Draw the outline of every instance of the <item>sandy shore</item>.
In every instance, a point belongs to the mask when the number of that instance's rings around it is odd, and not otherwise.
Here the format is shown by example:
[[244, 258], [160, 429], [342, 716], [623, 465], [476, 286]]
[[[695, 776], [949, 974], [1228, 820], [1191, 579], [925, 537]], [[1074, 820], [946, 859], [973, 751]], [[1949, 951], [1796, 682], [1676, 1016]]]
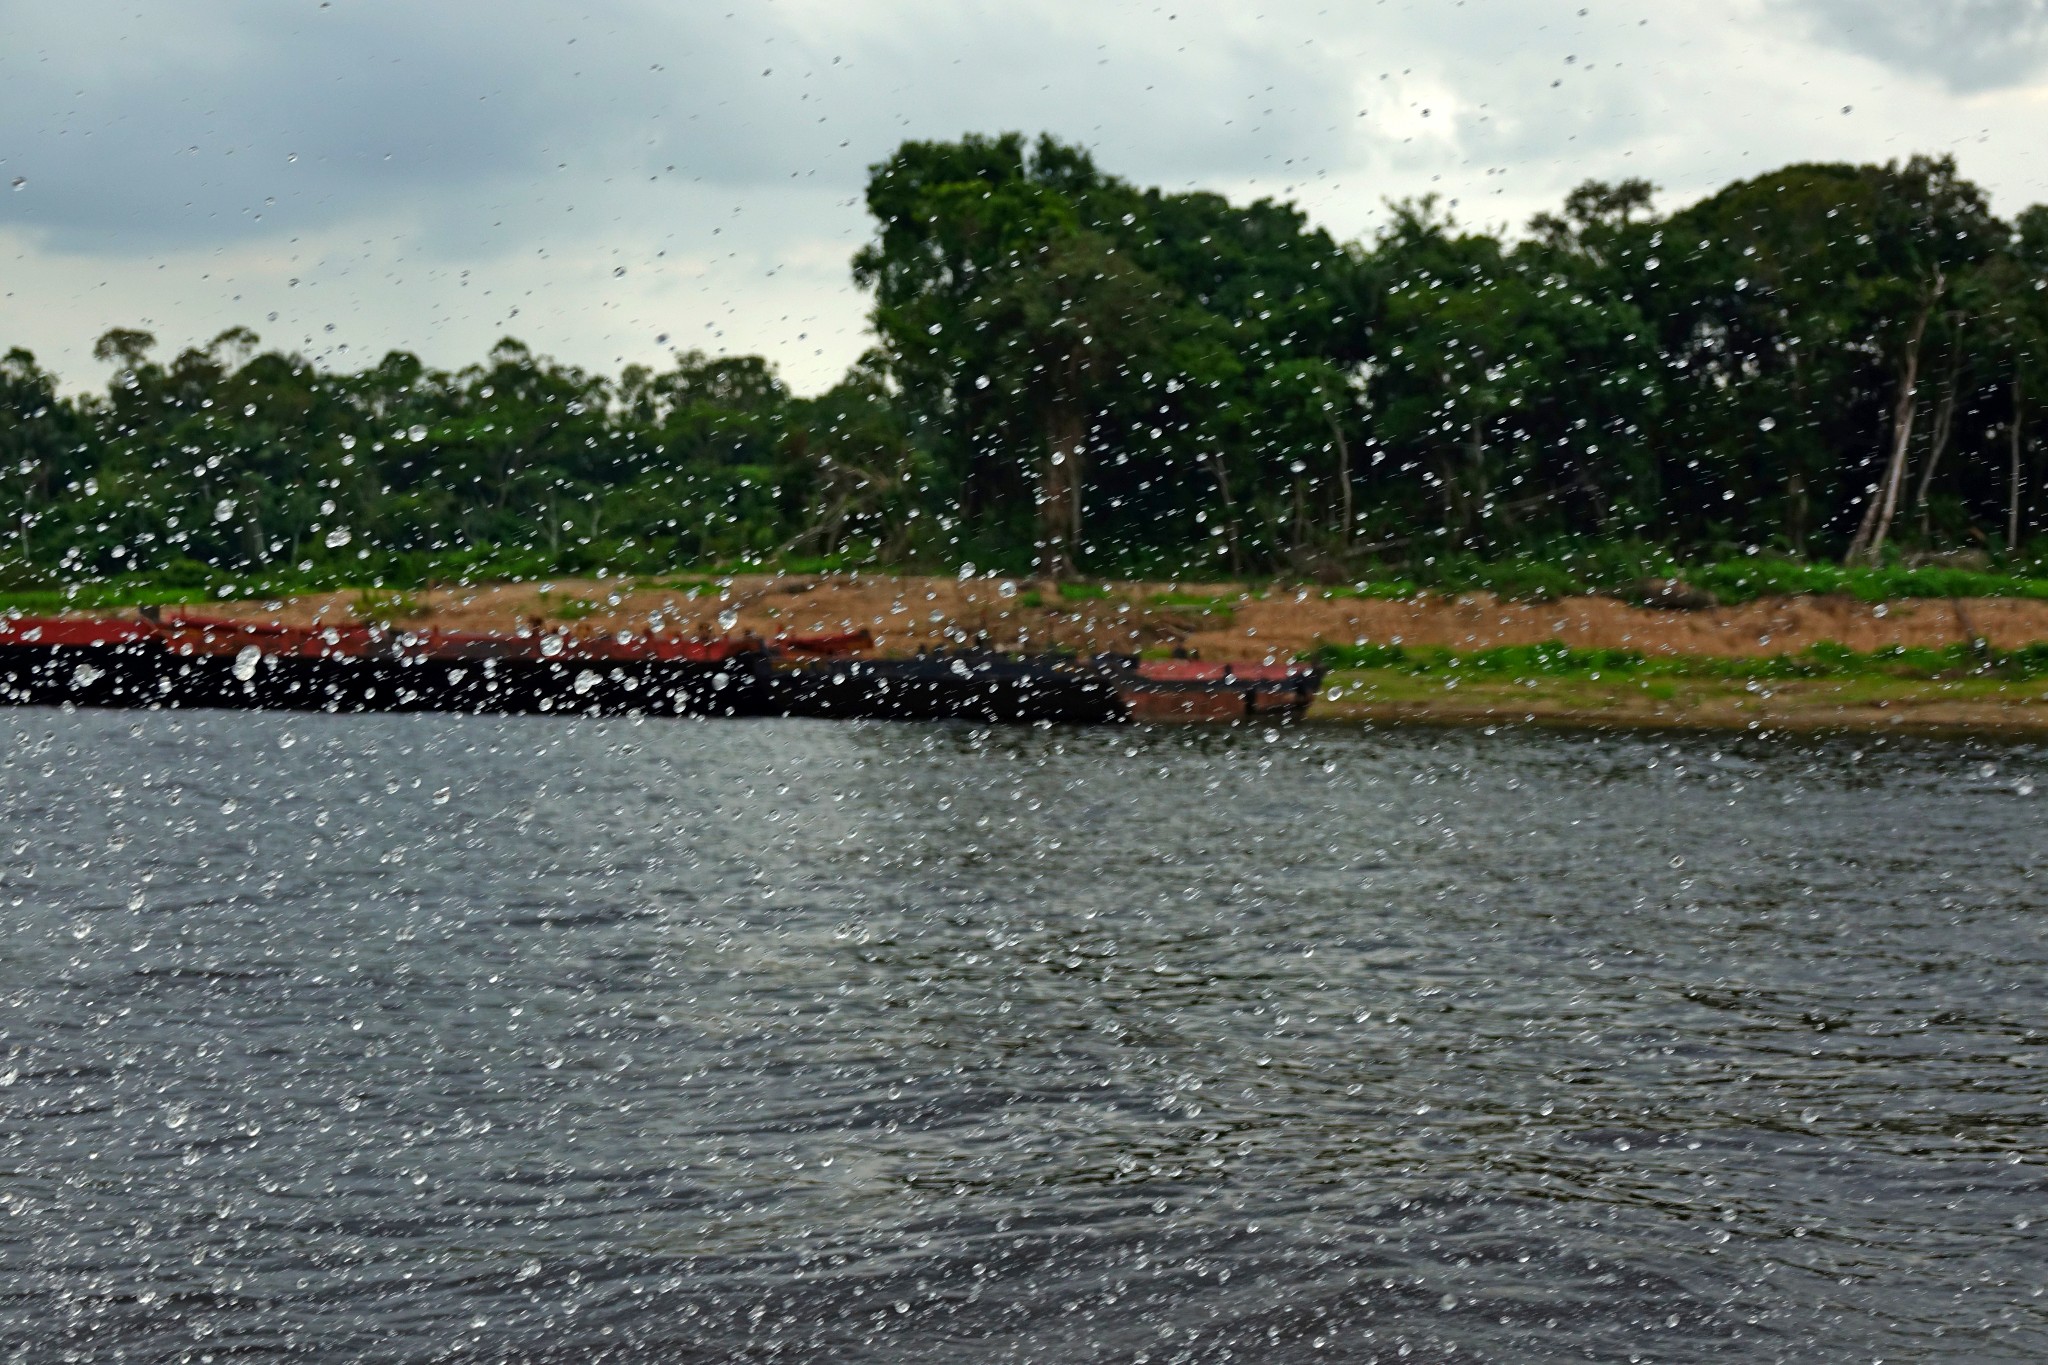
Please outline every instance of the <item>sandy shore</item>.
[[777, 634], [869, 629], [883, 654], [904, 654], [984, 634], [1004, 647], [1132, 650], [1181, 644], [1214, 658], [1289, 657], [1323, 642], [1392, 642], [1466, 650], [1556, 640], [1572, 646], [1633, 649], [1644, 653], [1727, 657], [1789, 654], [1826, 641], [1864, 652], [1892, 645], [1945, 645], [1977, 635], [2004, 649], [2048, 639], [2048, 602], [2019, 599], [1923, 599], [1872, 605], [1845, 597], [1783, 597], [1700, 611], [1655, 610], [1604, 597], [1572, 597], [1545, 603], [1504, 602], [1482, 592], [1384, 600], [1329, 595], [1318, 587], [1253, 591], [1234, 583], [1082, 583], [1068, 589], [1092, 595], [1076, 599], [1039, 592], [1029, 581], [841, 574], [837, 575], [743, 575], [720, 579], [580, 580], [425, 590], [407, 594], [340, 592], [271, 603], [239, 602], [198, 609], [217, 615], [308, 623], [403, 610], [406, 621], [459, 628], [510, 629], [535, 618], [594, 631], [645, 630], [657, 622], [664, 632]]
[[[1649, 654], [1765, 658], [1829, 642], [1866, 652], [1895, 645], [1941, 646], [1978, 636], [2003, 649], [2048, 639], [2048, 602], [2015, 599], [1917, 600], [1872, 604], [1845, 597], [1785, 597], [1698, 611], [1655, 610], [1604, 597], [1574, 597], [1543, 603], [1503, 602], [1484, 592], [1385, 600], [1331, 594], [1320, 587], [1254, 589], [1244, 583], [1082, 582], [1059, 594], [1025, 580], [840, 574], [593, 579], [426, 590], [405, 594], [341, 592], [272, 603], [238, 602], [205, 609], [210, 614], [301, 623], [352, 621], [368, 615], [454, 628], [509, 629], [538, 620], [584, 632], [647, 631], [716, 636], [749, 631], [761, 637], [868, 629], [884, 656], [981, 640], [1009, 649], [1141, 650], [1186, 647], [1209, 659], [1285, 660], [1325, 642], [1374, 642], [1464, 650], [1556, 640], [1575, 647], [1631, 649]], [[1311, 718], [1387, 721], [1981, 732], [2048, 735], [2048, 685], [1987, 680], [1819, 679], [1757, 685], [1725, 680], [1479, 681], [1391, 673], [1338, 675], [1311, 710]]]

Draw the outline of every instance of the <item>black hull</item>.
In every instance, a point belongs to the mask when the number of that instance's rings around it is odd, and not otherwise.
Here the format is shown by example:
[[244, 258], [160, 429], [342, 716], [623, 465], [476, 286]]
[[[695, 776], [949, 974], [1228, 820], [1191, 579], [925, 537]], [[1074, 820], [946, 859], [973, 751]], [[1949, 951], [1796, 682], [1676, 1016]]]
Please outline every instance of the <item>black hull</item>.
[[1122, 722], [1129, 717], [1117, 690], [1101, 679], [1040, 661], [1009, 659], [1000, 656], [962, 654], [906, 660], [843, 660], [776, 671], [770, 685], [773, 713], [791, 717], [928, 721], [953, 720], [993, 724], [1068, 723], [1097, 724]]
[[438, 659], [392, 655], [310, 657], [256, 652], [178, 654], [152, 640], [120, 645], [0, 645], [0, 704], [146, 709], [215, 709], [350, 713], [415, 712], [682, 717], [785, 717], [1024, 724], [1046, 722], [1095, 724], [1125, 721], [1128, 713], [1114, 686], [1097, 677], [1042, 661], [966, 656], [884, 661], [846, 660], [774, 669], [758, 653], [716, 662], [637, 660]]
[[398, 657], [318, 657], [262, 655], [245, 660], [218, 654], [180, 655], [149, 642], [114, 646], [0, 646], [0, 704], [86, 707], [263, 710], [344, 713], [389, 712], [691, 716], [772, 715], [765, 673], [752, 658], [718, 662], [495, 659], [453, 660]]

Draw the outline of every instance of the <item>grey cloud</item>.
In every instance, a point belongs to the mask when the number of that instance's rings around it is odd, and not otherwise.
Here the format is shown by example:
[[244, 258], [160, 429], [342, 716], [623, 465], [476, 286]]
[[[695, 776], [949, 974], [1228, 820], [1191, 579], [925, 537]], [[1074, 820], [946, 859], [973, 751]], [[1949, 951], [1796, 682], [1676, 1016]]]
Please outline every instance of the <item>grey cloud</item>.
[[1968, 94], [2019, 83], [2048, 65], [2048, 0], [1914, 0], [1910, 3], [1882, 3], [1878, 0], [1781, 0], [1778, 8], [1804, 19], [1815, 39], [1837, 48], [1872, 58], [1905, 75], [1934, 78], [1951, 91]]
[[317, 226], [423, 197], [464, 195], [480, 183], [518, 175], [542, 180], [555, 164], [579, 160], [654, 75], [645, 61], [638, 84], [616, 69], [617, 51], [585, 59], [573, 40], [582, 36], [532, 0], [480, 8], [365, 3], [330, 9], [305, 0], [284, 7], [200, 0], [137, 15], [79, 7], [8, 6], [2, 16], [16, 39], [0, 59], [0, 154], [29, 185], [0, 205], [0, 219], [30, 227], [59, 249], [146, 249]]
[[474, 250], [536, 231], [555, 236], [616, 213], [658, 219], [687, 197], [809, 180], [855, 191], [866, 167], [905, 138], [1017, 127], [1095, 144], [1154, 173], [1200, 178], [1258, 173], [1289, 157], [1334, 154], [1350, 73], [1276, 24], [1238, 34], [1220, 50], [1195, 20], [1131, 19], [1080, 2], [978, 14], [954, 5], [811, 14], [779, 8], [676, 6], [633, 0], [580, 19], [542, 0], [422, 6], [367, 0], [333, 6], [195, 0], [138, 14], [93, 0], [69, 7], [0, 0], [0, 21], [14, 38], [0, 56], [0, 172], [28, 180], [23, 194], [0, 195], [0, 224], [29, 229], [50, 249], [122, 254], [303, 232], [396, 209], [415, 211], [438, 237]]

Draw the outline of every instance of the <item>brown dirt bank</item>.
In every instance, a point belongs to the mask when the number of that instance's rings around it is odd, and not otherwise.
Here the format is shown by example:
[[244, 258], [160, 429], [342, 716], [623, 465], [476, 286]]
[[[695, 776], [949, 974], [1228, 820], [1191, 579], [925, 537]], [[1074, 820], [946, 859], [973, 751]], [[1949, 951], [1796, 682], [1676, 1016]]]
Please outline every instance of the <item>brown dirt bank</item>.
[[[404, 595], [419, 611], [410, 622], [473, 629], [509, 629], [535, 617], [592, 631], [644, 630], [657, 621], [665, 632], [718, 635], [749, 630], [762, 636], [868, 628], [883, 654], [901, 654], [985, 636], [1002, 647], [1131, 650], [1185, 644], [1209, 658], [1285, 658], [1324, 642], [1391, 642], [1465, 650], [1555, 640], [1574, 646], [1631, 649], [1645, 653], [1735, 657], [1793, 653], [1825, 641], [1867, 652], [1893, 645], [1946, 645], [1976, 634], [2004, 649], [2048, 639], [2048, 602], [2018, 599], [1912, 600], [1873, 605], [1846, 597], [1787, 597], [1700, 611], [1654, 610], [1603, 597], [1574, 597], [1543, 603], [1503, 602], [1483, 592], [1388, 601], [1326, 596], [1320, 587], [1248, 591], [1243, 583], [1089, 583], [1104, 596], [1066, 601], [1019, 580], [835, 574], [829, 575], [741, 575], [721, 579], [583, 580], [426, 590]], [[198, 609], [219, 615], [308, 623], [392, 612], [395, 595], [340, 592], [275, 603], [243, 602]]]

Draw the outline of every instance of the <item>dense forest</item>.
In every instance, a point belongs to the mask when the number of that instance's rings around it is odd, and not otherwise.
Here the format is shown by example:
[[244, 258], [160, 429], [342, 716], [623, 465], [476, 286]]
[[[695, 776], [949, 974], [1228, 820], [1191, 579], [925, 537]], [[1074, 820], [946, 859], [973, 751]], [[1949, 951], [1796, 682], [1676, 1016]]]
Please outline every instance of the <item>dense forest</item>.
[[24, 349], [0, 360], [0, 457], [6, 471], [0, 587], [20, 589], [116, 578], [200, 587], [232, 581], [395, 582], [777, 562], [1076, 573], [1365, 575], [1373, 570], [1627, 545], [1688, 561], [1762, 554], [1866, 562], [1961, 548], [2029, 564], [2041, 556], [2039, 452], [2048, 417], [2048, 207], [2001, 220], [1950, 159], [1784, 167], [1664, 215], [1646, 182], [1586, 183], [1512, 241], [1461, 227], [1433, 200], [1398, 203], [1371, 242], [1340, 242], [1288, 204], [1139, 188], [1101, 170], [1083, 149], [1009, 135], [906, 145], [873, 169], [866, 193], [876, 230], [851, 267], [872, 300], [873, 348], [827, 393], [794, 396], [763, 359], [678, 353], [669, 368], [594, 375], [502, 340], [481, 363], [447, 373], [401, 351], [360, 372], [330, 371], [239, 328], [164, 360], [148, 332], [115, 328], [94, 351], [114, 371], [104, 394], [69, 397]]

